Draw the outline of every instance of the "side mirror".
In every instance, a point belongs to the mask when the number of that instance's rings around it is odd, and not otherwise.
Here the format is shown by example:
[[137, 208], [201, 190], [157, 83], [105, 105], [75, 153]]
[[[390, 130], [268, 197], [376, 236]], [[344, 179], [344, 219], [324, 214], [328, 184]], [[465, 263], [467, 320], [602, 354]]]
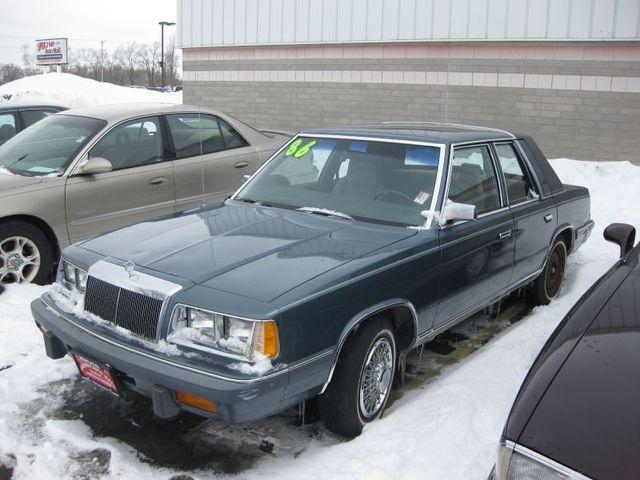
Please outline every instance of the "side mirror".
[[620, 247], [620, 258], [624, 258], [628, 252], [634, 247], [636, 229], [632, 225], [621, 223], [612, 223], [605, 228], [604, 235], [605, 240], [618, 244]]
[[444, 225], [450, 222], [456, 221], [477, 219], [476, 207], [474, 205], [452, 202], [445, 203], [440, 220], [440, 224]]
[[104, 158], [100, 157], [94, 157], [89, 159], [79, 169], [78, 173], [82, 175], [90, 175], [109, 172], [113, 170], [113, 167], [110, 161]]

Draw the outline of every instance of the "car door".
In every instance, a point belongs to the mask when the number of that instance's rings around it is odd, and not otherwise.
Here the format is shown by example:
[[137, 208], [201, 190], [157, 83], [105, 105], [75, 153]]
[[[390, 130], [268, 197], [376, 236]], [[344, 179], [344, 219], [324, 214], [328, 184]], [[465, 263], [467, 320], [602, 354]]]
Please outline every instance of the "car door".
[[181, 211], [205, 203], [214, 203], [222, 200], [235, 191], [243, 182], [243, 176], [254, 172], [258, 166], [258, 156], [255, 149], [228, 123], [219, 117], [210, 114], [187, 113], [166, 115], [168, 129], [170, 133], [175, 154], [174, 166], [176, 201], [176, 210]]
[[111, 162], [113, 170], [109, 172], [90, 175], [74, 175], [68, 178], [66, 190], [67, 212], [69, 234], [72, 241], [113, 230], [129, 225], [174, 212], [174, 200], [173, 171], [171, 162], [167, 160], [168, 150], [163, 137], [160, 119], [156, 115], [125, 122], [114, 127], [95, 144], [88, 153], [89, 158], [105, 158]]
[[511, 283], [516, 283], [536, 274], [543, 265], [548, 250], [557, 226], [557, 212], [554, 197], [541, 198], [540, 190], [531, 171], [523, 157], [512, 142], [495, 143], [494, 147], [505, 181], [507, 198], [515, 223], [515, 267]]
[[446, 225], [440, 230], [442, 273], [440, 285], [440, 300], [435, 325], [440, 326], [457, 320], [484, 306], [507, 288], [513, 270], [514, 254], [513, 220], [510, 210], [505, 206], [496, 166], [488, 144], [455, 148], [449, 172], [448, 201], [475, 205], [478, 218]]
[[2, 145], [16, 134], [18, 130], [18, 124], [16, 114], [16, 112], [12, 111], [5, 111], [0, 113], [0, 145]]

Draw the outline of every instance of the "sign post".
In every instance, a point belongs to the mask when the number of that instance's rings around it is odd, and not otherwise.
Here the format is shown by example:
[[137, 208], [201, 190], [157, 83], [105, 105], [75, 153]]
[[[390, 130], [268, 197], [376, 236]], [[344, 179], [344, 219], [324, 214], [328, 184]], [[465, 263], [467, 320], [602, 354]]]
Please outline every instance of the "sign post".
[[68, 64], [68, 51], [67, 38], [53, 38], [51, 39], [44, 39], [36, 40], [36, 64], [42, 66], [47, 66], [56, 65], [58, 73], [60, 72], [60, 65]]

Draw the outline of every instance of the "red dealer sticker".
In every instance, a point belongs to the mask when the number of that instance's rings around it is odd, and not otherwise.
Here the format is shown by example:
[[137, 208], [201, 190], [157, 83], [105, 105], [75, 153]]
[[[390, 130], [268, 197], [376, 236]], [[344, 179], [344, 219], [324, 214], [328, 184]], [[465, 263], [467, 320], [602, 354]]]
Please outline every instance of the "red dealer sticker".
[[113, 375], [109, 369], [100, 365], [77, 354], [73, 354], [74, 358], [81, 375], [91, 381], [115, 394], [119, 394], [119, 390], [114, 379]]

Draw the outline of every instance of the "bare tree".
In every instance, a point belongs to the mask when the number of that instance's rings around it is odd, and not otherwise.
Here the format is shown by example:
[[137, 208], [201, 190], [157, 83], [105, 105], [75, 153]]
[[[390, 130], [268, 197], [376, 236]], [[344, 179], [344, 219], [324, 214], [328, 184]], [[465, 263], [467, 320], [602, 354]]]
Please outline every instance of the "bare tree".
[[[62, 67], [63, 71], [84, 77], [99, 80], [102, 66], [104, 70], [104, 81], [122, 85], [148, 85], [152, 86], [158, 83], [160, 66], [160, 47], [159, 43], [149, 44], [140, 44], [133, 42], [122, 46], [114, 51], [105, 49], [103, 57], [99, 48], [69, 49], [68, 54], [68, 64]], [[23, 59], [24, 66], [0, 64], [0, 83], [10, 81], [20, 77], [42, 73], [46, 68], [36, 66], [30, 45], [23, 45]], [[165, 62], [166, 84], [175, 87], [180, 81], [177, 74], [179, 66], [179, 52], [176, 48], [174, 38], [165, 45]], [[55, 67], [50, 67], [49, 71], [55, 71]]]
[[156, 42], [149, 45], [141, 45], [139, 49], [139, 56], [140, 62], [144, 67], [146, 71], [148, 84], [150, 86], [155, 86], [154, 77], [159, 65], [160, 55], [160, 44]]
[[126, 72], [129, 84], [135, 84], [136, 73], [140, 66], [139, 46], [136, 42], [132, 42], [123, 47], [118, 48], [115, 53], [116, 60]]
[[2, 64], [0, 67], [0, 85], [24, 77], [24, 73], [22, 68], [18, 65], [14, 64]]
[[164, 62], [165, 62], [165, 69], [166, 81], [167, 85], [174, 87], [177, 85], [178, 81], [177, 75], [178, 69], [178, 61], [179, 63], [178, 53], [176, 47], [175, 38], [172, 37], [166, 46]]

